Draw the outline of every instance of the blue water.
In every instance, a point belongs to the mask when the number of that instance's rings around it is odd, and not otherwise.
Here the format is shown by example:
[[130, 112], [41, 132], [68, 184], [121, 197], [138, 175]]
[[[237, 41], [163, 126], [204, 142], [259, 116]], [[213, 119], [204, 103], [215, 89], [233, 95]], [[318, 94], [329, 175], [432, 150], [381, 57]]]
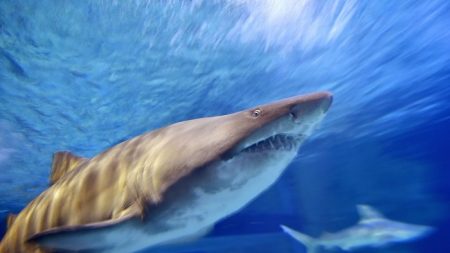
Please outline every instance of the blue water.
[[201, 1], [99, 0], [94, 1], [1, 0], [0, 5], [0, 209], [2, 234], [7, 213], [17, 212], [47, 187], [52, 153], [59, 150], [69, 150], [79, 155], [90, 157], [118, 142], [149, 130], [186, 119], [229, 113], [280, 98], [318, 90], [330, 90], [335, 94], [334, 103], [321, 127], [302, 149], [299, 155], [276, 184], [239, 213], [219, 223], [208, 237], [188, 244], [170, 246], [145, 252], [235, 253], [244, 252], [304, 252], [304, 247], [281, 232], [279, 224], [284, 223], [313, 236], [346, 228], [358, 221], [355, 204], [371, 204], [391, 219], [436, 227], [436, 232], [420, 240], [374, 249], [363, 249], [355, 252], [450, 253], [450, 46], [450, 2], [446, 0], [406, 1], [378, 1], [260, 0]]

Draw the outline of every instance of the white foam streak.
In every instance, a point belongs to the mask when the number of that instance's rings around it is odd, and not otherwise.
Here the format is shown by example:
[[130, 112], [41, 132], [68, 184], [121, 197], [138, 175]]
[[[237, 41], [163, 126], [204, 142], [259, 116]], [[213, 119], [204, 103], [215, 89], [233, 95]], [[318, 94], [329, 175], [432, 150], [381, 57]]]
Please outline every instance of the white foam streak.
[[276, 48], [286, 52], [293, 50], [300, 50], [307, 51], [319, 46], [323, 46], [337, 39], [353, 16], [356, 8], [356, 1], [346, 1], [342, 3], [326, 4], [319, 4], [319, 2], [311, 0], [282, 0], [276, 1], [267, 0], [263, 1], [231, 1], [242, 5], [248, 11], [248, 15], [235, 24], [234, 35], [239, 37], [244, 42], [253, 42], [263, 40], [266, 50]]

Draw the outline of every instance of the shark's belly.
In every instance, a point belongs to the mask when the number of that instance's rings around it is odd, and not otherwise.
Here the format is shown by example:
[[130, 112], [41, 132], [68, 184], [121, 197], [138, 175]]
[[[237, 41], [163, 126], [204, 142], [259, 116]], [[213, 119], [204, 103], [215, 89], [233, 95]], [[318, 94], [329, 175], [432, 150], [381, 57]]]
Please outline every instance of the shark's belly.
[[211, 165], [203, 169], [174, 186], [167, 194], [162, 204], [155, 209], [149, 210], [149, 216], [143, 226], [132, 225], [128, 228], [113, 232], [110, 238], [116, 238], [116, 245], [113, 249], [109, 248], [106, 252], [131, 252], [148, 247], [164, 244], [186, 241], [203, 236], [217, 222], [242, 208], [276, 181], [293, 158], [297, 152], [282, 152], [278, 153], [272, 153], [262, 159], [259, 154], [251, 154], [228, 161]]
[[330, 249], [335, 248], [340, 248], [347, 251], [354, 250], [359, 248], [363, 248], [369, 246], [380, 246], [385, 244], [377, 238], [373, 230], [370, 226], [358, 224], [358, 225], [329, 236], [323, 240], [321, 244], [326, 248]]

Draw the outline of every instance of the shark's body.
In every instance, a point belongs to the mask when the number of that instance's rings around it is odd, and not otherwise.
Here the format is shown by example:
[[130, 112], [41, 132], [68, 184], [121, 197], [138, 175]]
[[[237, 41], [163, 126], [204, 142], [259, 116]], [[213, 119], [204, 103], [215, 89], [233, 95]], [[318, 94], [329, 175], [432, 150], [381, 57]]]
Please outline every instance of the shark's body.
[[360, 248], [367, 247], [379, 247], [388, 245], [392, 243], [413, 240], [425, 235], [433, 230], [431, 227], [409, 224], [391, 220], [384, 217], [378, 211], [371, 207], [366, 205], [358, 205], [357, 208], [361, 218], [357, 224], [347, 229], [334, 233], [326, 233], [319, 238], [313, 238], [285, 226], [281, 226], [284, 231], [295, 239], [299, 241], [307, 247], [308, 253], [314, 253], [319, 247], [323, 247], [327, 249], [339, 248], [343, 250], [349, 251]]
[[90, 159], [77, 157], [63, 151], [54, 155], [51, 180], [53, 185], [35, 199], [15, 218], [11, 216], [8, 220], [8, 230], [0, 245], [0, 253], [71, 251], [94, 252], [132, 252], [151, 246], [193, 239], [204, 235], [219, 220], [239, 210], [275, 182], [296, 154], [301, 144], [323, 118], [331, 103], [331, 93], [324, 92], [290, 98], [228, 115], [190, 120], [174, 124], [136, 137], [115, 146]]

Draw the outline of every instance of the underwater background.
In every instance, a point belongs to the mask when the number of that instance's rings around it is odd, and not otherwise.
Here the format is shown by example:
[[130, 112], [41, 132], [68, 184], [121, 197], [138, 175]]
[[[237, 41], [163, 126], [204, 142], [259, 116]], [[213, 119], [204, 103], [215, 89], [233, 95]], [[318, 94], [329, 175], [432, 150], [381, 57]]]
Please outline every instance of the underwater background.
[[[282, 232], [278, 224], [285, 224], [309, 235], [318, 236], [325, 231], [334, 232], [354, 225], [359, 219], [355, 208], [358, 203], [371, 205], [393, 220], [435, 227], [435, 232], [419, 240], [378, 248], [365, 248], [354, 252], [446, 253], [450, 251], [450, 0], [404, 1], [247, 0], [211, 1], [94, 0], [90, 1], [2, 0], [0, 4], [0, 233], [5, 233], [6, 214], [19, 212], [26, 204], [48, 187], [52, 152], [66, 150], [82, 156], [90, 157], [115, 144], [138, 134], [182, 120], [229, 113], [285, 97], [321, 90], [334, 92], [334, 103], [321, 126], [301, 149], [299, 155], [276, 184], [240, 212], [220, 222], [208, 236], [195, 242], [152, 249], [141, 252], [229, 253], [252, 252], [305, 252], [305, 247]], [[324, 252], [343, 252], [338, 249]]]

